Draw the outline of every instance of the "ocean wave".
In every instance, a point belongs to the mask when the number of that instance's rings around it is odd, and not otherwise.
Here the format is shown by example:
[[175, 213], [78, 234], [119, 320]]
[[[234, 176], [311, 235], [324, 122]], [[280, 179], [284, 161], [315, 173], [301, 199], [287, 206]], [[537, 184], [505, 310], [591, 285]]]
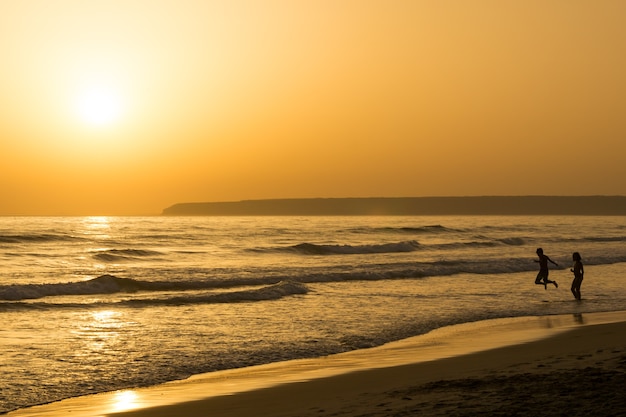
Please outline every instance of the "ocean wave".
[[[171, 303], [172, 297], [179, 297], [183, 300], [193, 297], [206, 297], [207, 302], [216, 302], [223, 295], [197, 295], [198, 292], [216, 290], [227, 291], [245, 287], [273, 286], [281, 282], [290, 282], [294, 285], [330, 282], [433, 278], [461, 274], [469, 274], [484, 275], [529, 272], [535, 272], [538, 266], [532, 257], [506, 257], [479, 259], [474, 258], [458, 259], [444, 259], [433, 261], [412, 261], [359, 265], [348, 263], [327, 268], [293, 267], [278, 274], [270, 268], [266, 269], [260, 268], [253, 274], [243, 274], [239, 277], [231, 275], [226, 278], [202, 275], [190, 270], [183, 274], [184, 279], [155, 281], [104, 275], [89, 280], [63, 283], [22, 284], [0, 285], [0, 301], [15, 302], [61, 296], [74, 296], [120, 294], [132, 294], [135, 299], [150, 297], [150, 293], [168, 293], [166, 302]], [[585, 258], [585, 266], [616, 264], [626, 262], [626, 254], [605, 254]], [[569, 269], [569, 264], [565, 264], [551, 268], [555, 271]]]
[[141, 282], [127, 278], [121, 278], [110, 275], [104, 275], [87, 281], [60, 283], [26, 284], [20, 285], [16, 284], [7, 286], [0, 286], [0, 300], [14, 301], [32, 299], [36, 299], [53, 296], [72, 295], [85, 295], [110, 294], [120, 292], [130, 292], [140, 290], [142, 286]]
[[395, 232], [415, 234], [430, 234], [453, 233], [459, 232], [459, 230], [443, 226], [444, 225], [428, 225], [424, 226], [385, 227], [371, 228], [369, 227], [353, 228], [346, 230], [351, 233], [369, 234], [379, 232], [384, 233]]
[[[256, 274], [243, 277], [215, 278], [201, 277], [190, 272], [187, 279], [171, 281], [153, 281], [104, 275], [85, 281], [58, 283], [0, 285], [0, 303], [16, 304], [23, 301], [62, 296], [128, 295], [128, 304], [154, 303], [178, 304], [193, 303], [206, 303], [271, 300], [278, 296], [307, 293], [305, 284], [334, 282], [432, 278], [462, 274], [490, 275], [527, 272], [535, 272], [537, 267], [534, 259], [523, 257], [502, 259], [445, 259], [429, 262], [402, 262], [376, 265], [370, 264], [359, 267], [352, 264], [325, 269], [295, 268], [283, 274], [272, 274], [261, 270]], [[584, 260], [586, 265], [605, 265], [626, 262], [626, 255], [596, 257]], [[569, 269], [569, 265], [551, 268], [555, 271]], [[233, 290], [246, 287], [241, 292]]]
[[419, 233], [417, 234], [426, 233], [431, 233], [435, 234], [444, 233], [454, 232], [455, 233], [459, 231], [459, 230], [443, 226], [444, 225], [426, 225], [428, 226], [412, 227], [403, 227], [398, 230], [410, 233]]
[[412, 252], [418, 250], [421, 245], [415, 240], [402, 242], [365, 245], [336, 245], [322, 244], [302, 243], [284, 248], [278, 249], [282, 251], [288, 251], [306, 255], [351, 255], [381, 253], [399, 253]]
[[150, 257], [154, 257], [162, 255], [162, 253], [157, 251], [150, 250], [134, 249], [110, 249], [99, 251], [93, 255], [93, 258], [103, 262], [119, 262], [130, 261]]
[[526, 244], [526, 241], [522, 238], [516, 237], [512, 237], [514, 238], [506, 238], [498, 239], [498, 241], [506, 245], [515, 246], [521, 246]]
[[306, 294], [309, 289], [302, 283], [287, 281], [281, 281], [275, 284], [264, 286], [259, 288], [211, 294], [171, 296], [161, 298], [139, 299], [127, 300], [122, 303], [132, 305], [177, 305], [200, 304], [233, 303], [238, 302], [265, 301], [276, 300], [288, 296]]
[[146, 292], [163, 292], [168, 291], [182, 293], [186, 291], [194, 291], [218, 289], [224, 289], [247, 286], [273, 285], [283, 280], [285, 277], [259, 277], [224, 279], [176, 281], [149, 281], [119, 277], [107, 274], [89, 280], [74, 282], [13, 285], [0, 286], [0, 300], [9, 301], [31, 300], [57, 296], [103, 295], [108, 294]]
[[622, 242], [626, 241], [626, 236], [615, 236], [613, 237], [594, 237], [579, 239], [583, 241], [600, 242]]
[[[153, 296], [107, 301], [102, 300], [85, 302], [26, 302], [22, 301], [14, 302], [0, 302], [0, 312], [29, 309], [76, 308], [83, 308], [94, 307], [98, 308], [109, 307], [148, 307], [157, 305], [180, 306], [198, 304], [212, 304], [267, 301], [276, 300], [289, 296], [306, 294], [310, 289], [303, 283], [287, 281], [280, 281], [273, 284], [237, 291], [220, 292], [216, 293], [192, 294], [179, 293], [174, 295], [170, 294], [163, 294], [159, 296]], [[110, 276], [104, 276], [96, 279], [100, 281], [115, 282], [127, 282], [134, 281]]]
[[522, 246], [526, 244], [525, 240], [521, 238], [504, 238], [492, 240], [485, 237], [484, 240], [477, 240], [465, 242], [438, 243], [436, 244], [422, 244], [415, 240], [390, 243], [371, 244], [363, 245], [341, 244], [315, 244], [307, 242], [285, 247], [271, 248], [259, 248], [249, 249], [249, 251], [260, 253], [289, 252], [304, 255], [356, 255], [373, 254], [396, 253], [403, 253], [427, 250], [444, 250], [464, 248], [469, 248], [492, 247], [501, 245], [512, 246]]
[[492, 247], [497, 246], [503, 244], [495, 241], [470, 241], [468, 242], [443, 243], [428, 245], [423, 245], [422, 248], [426, 250], [450, 250], [466, 248], [477, 248]]
[[65, 234], [43, 233], [37, 233], [35, 234], [16, 234], [0, 235], [0, 243], [10, 244], [33, 243], [51, 242], [64, 241], [68, 241], [81, 240], [82, 238]]

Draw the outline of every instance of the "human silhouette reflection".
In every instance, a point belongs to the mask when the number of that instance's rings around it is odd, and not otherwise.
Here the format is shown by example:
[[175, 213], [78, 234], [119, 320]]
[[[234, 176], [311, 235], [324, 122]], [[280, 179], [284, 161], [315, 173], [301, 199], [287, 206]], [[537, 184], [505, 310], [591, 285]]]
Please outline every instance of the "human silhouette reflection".
[[578, 324], [584, 324], [585, 322], [584, 318], [582, 313], [575, 313], [573, 314], [575, 322]]

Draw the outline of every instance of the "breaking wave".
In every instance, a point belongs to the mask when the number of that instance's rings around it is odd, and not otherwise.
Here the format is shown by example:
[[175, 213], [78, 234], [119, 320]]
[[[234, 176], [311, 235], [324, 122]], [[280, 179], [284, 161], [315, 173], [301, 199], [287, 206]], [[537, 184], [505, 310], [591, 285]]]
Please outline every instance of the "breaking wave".
[[393, 253], [408, 252], [417, 251], [420, 245], [417, 241], [407, 241], [405, 242], [368, 245], [322, 245], [307, 243], [303, 243], [286, 248], [286, 250], [309, 255], [331, 255], [336, 254], [340, 255], [351, 254]]
[[145, 296], [108, 302], [104, 301], [97, 301], [92, 303], [100, 307], [105, 304], [138, 306], [147, 305], [182, 305], [204, 303], [231, 303], [235, 302], [276, 300], [287, 296], [307, 293], [308, 289], [304, 283], [286, 281], [282, 280], [266, 284], [257, 285], [252, 288], [232, 291], [213, 291], [225, 285], [215, 284], [208, 282], [183, 282], [173, 283], [144, 281], [117, 277], [110, 275], [104, 275], [87, 281], [58, 284], [40, 284], [16, 285], [0, 287], [0, 299], [6, 303], [0, 303], [0, 307], [8, 308], [12, 306], [26, 308], [88, 306], [85, 302], [78, 302], [73, 303], [65, 301], [60, 303], [48, 302], [39, 304], [33, 303], [26, 303], [22, 301], [57, 296], [92, 295], [100, 295], [124, 293], [131, 294], [144, 293]]

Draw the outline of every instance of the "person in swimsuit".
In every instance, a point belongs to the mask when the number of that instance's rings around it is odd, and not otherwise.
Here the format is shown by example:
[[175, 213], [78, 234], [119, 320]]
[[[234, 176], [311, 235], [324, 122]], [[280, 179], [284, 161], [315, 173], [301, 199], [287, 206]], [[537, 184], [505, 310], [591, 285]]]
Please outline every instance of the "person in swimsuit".
[[539, 258], [539, 259], [534, 261], [540, 263], [540, 269], [535, 281], [535, 284], [544, 285], [544, 289], [548, 290], [547, 289], [547, 285], [550, 283], [554, 284], [557, 289], [558, 285], [556, 281], [552, 281], [548, 279], [549, 271], [548, 266], [548, 262], [550, 262], [556, 266], [558, 266], [558, 264], [550, 259], [547, 255], [544, 254], [542, 248], [537, 248], [536, 252]]
[[582, 262], [582, 258], [578, 252], [573, 252], [573, 258], [574, 264], [570, 271], [574, 273], [574, 279], [571, 286], [571, 291], [577, 300], [581, 300], [581, 295], [580, 288], [583, 280], [584, 272], [584, 268]]

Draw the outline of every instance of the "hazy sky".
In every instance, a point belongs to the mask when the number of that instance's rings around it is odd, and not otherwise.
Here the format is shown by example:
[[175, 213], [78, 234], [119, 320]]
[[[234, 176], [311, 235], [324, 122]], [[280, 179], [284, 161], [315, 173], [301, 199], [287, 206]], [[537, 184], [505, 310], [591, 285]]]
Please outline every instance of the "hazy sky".
[[592, 0], [353, 0], [0, 0], [0, 214], [155, 214], [177, 202], [304, 197], [370, 197], [494, 195], [626, 195], [626, 1]]

